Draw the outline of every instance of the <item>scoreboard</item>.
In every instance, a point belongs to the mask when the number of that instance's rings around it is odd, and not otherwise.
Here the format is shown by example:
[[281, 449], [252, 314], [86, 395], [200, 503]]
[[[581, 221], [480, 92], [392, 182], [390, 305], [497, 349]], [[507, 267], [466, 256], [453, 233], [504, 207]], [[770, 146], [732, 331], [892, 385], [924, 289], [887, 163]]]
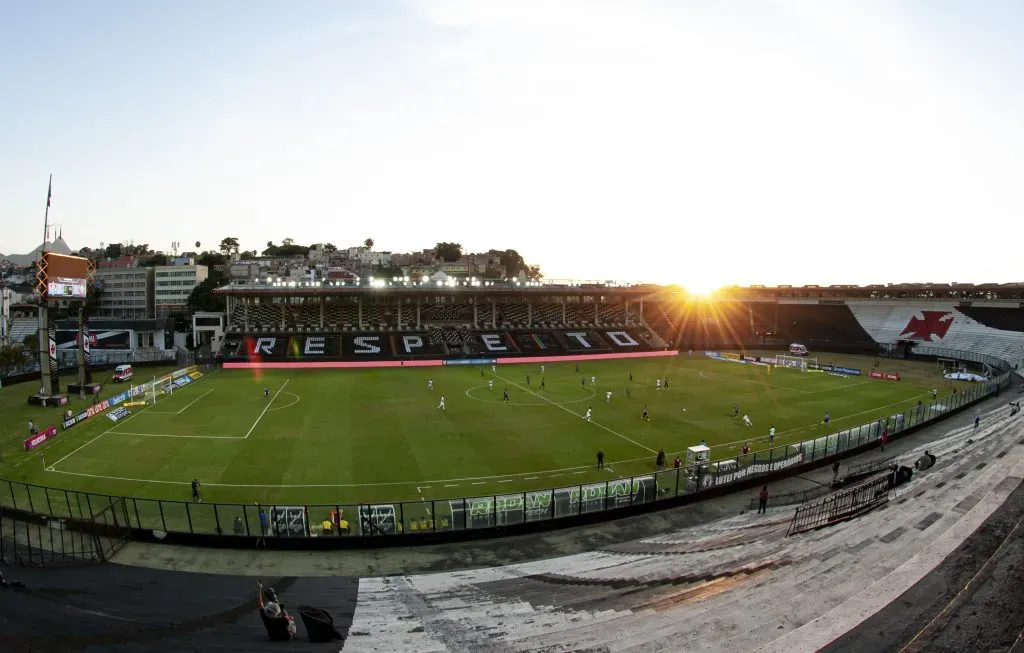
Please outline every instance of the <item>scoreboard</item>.
[[87, 296], [87, 279], [60, 277], [51, 277], [47, 279], [47, 297], [51, 299], [85, 299]]

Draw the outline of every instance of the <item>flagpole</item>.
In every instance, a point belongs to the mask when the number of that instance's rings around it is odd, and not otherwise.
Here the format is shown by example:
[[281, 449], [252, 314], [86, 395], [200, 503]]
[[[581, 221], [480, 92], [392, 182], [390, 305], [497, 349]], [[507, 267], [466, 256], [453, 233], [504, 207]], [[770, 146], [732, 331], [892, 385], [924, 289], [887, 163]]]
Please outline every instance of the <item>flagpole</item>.
[[44, 215], [44, 234], [42, 243], [42, 251], [46, 252], [46, 245], [48, 234], [48, 212], [50, 207], [52, 195], [52, 174], [49, 175], [48, 193], [45, 212]]

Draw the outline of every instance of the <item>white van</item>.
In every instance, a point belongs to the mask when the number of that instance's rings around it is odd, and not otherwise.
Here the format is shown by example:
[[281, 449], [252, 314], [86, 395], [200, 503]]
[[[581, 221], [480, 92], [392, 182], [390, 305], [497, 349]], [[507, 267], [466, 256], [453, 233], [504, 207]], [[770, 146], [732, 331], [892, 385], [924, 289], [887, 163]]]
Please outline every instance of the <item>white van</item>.
[[808, 356], [809, 352], [806, 346], [798, 343], [794, 343], [789, 346], [789, 353], [793, 355], [802, 356]]
[[114, 369], [113, 380], [116, 383], [130, 381], [133, 376], [133, 369], [131, 365], [125, 364], [123, 365], [119, 365]]

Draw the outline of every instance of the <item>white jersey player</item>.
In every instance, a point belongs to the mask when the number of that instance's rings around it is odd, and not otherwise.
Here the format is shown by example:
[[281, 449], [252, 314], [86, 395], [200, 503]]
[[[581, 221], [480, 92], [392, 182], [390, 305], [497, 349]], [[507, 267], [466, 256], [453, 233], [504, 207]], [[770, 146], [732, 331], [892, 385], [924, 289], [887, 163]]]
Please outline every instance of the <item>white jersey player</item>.
[[493, 391], [494, 380], [489, 380], [488, 383], [488, 387], [490, 391]]
[[591, 384], [592, 386], [596, 384], [596, 376], [591, 376]]
[[744, 414], [742, 418], [745, 425], [745, 426], [750, 427], [752, 426], [752, 423], [748, 415]]
[[433, 383], [432, 379], [428, 379], [428, 382], [427, 387], [428, 391], [432, 391], [434, 386], [433, 387]]
[[659, 390], [660, 390], [662, 386], [662, 382], [660, 378], [657, 378], [656, 381], [656, 389]]
[[612, 392], [610, 391], [606, 391], [606, 403], [610, 403], [610, 401], [612, 397]]
[[769, 431], [769, 440], [770, 444], [773, 444], [775, 440], [776, 430], [775, 426], [773, 425], [772, 425]]
[[545, 365], [542, 364], [540, 367], [540, 371], [542, 375], [545, 373]]
[[493, 363], [491, 366], [492, 373], [496, 373], [496, 367]]
[[442, 394], [440, 401], [437, 407], [437, 409], [442, 411], [442, 412], [446, 410], [445, 403], [445, 398]]
[[590, 422], [592, 418], [592, 408], [588, 407], [585, 414], [583, 418], [584, 421]]

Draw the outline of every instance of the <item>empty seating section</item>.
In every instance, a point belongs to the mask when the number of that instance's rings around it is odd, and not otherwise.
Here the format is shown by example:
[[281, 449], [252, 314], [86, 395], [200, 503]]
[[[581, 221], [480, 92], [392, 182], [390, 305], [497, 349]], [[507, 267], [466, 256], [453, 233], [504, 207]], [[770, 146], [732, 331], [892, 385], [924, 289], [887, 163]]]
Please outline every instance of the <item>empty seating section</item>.
[[38, 318], [33, 317], [29, 318], [23, 317], [17, 317], [12, 320], [10, 332], [11, 342], [18, 343], [23, 342], [27, 336], [36, 332], [38, 328]]
[[[472, 322], [472, 305], [459, 303], [457, 304], [445, 303], [447, 304], [433, 304], [426, 306], [421, 309], [421, 319], [426, 322]], [[413, 313], [415, 310], [415, 306], [411, 307]]]
[[606, 325], [610, 325], [623, 326], [635, 323], [632, 316], [632, 309], [628, 311], [625, 304], [621, 303], [614, 303], [610, 304], [602, 304], [599, 308], [598, 314], [601, 324]]
[[534, 325], [546, 326], [551, 325], [558, 325], [563, 323], [562, 304], [558, 303], [539, 303], [532, 306], [532, 318]]
[[1013, 365], [1020, 365], [1024, 359], [1024, 332], [991, 328], [962, 312], [951, 304], [903, 302], [887, 305], [870, 302], [850, 303], [854, 314], [863, 327], [877, 342], [890, 344], [902, 341], [913, 341], [917, 351], [931, 355], [941, 355], [943, 351], [968, 351], [995, 357], [1009, 362]]
[[429, 336], [429, 343], [435, 345], [442, 344], [450, 346], [461, 346], [470, 341], [471, 337], [469, 330], [450, 327], [430, 327], [428, 332]]
[[980, 323], [991, 328], [1010, 331], [1024, 332], [1024, 311], [1019, 308], [960, 306], [957, 310]]
[[503, 326], [513, 328], [529, 326], [529, 312], [526, 304], [518, 303], [497, 304], [498, 319], [498, 323]]
[[874, 341], [863, 328], [846, 305], [788, 304], [778, 304], [778, 334], [785, 339], [812, 347], [826, 347], [833, 351], [873, 349]]

